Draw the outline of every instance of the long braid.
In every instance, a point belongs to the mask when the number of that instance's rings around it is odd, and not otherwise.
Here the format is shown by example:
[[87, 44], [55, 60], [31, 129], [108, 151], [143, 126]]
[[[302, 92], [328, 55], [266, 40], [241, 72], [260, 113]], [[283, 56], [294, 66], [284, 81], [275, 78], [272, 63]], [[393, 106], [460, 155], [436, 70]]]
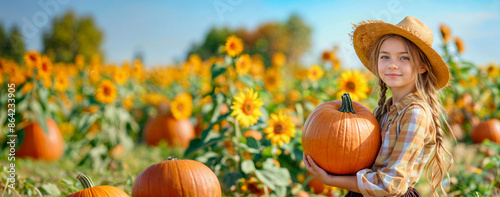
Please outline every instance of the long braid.
[[[378, 57], [382, 43], [389, 38], [394, 37], [400, 37], [405, 41], [408, 51], [411, 55], [410, 62], [411, 60], [412, 65], [424, 65], [427, 71], [418, 75], [416, 82], [417, 93], [428, 103], [435, 132], [435, 152], [428, 162], [426, 173], [426, 177], [428, 182], [431, 187], [431, 195], [437, 195], [438, 187], [445, 196], [447, 194], [441, 184], [445, 174], [449, 177], [448, 171], [453, 163], [453, 159], [451, 154], [444, 145], [444, 136], [445, 136], [443, 128], [441, 127], [440, 116], [444, 116], [445, 111], [440, 102], [437, 85], [437, 78], [427, 57], [415, 44], [405, 38], [393, 34], [389, 34], [382, 37], [370, 51], [370, 64], [376, 68], [376, 72], [375, 73], [379, 80], [378, 83], [380, 87], [380, 98], [378, 102], [378, 107], [374, 113], [378, 121], [381, 122], [385, 113], [387, 113], [387, 110], [385, 106], [387, 86], [378, 75], [378, 71], [377, 67], [378, 63]], [[414, 71], [418, 74], [420, 69], [418, 66], [414, 66]], [[446, 157], [445, 152], [450, 158], [448, 165], [445, 161]], [[448, 123], [444, 121], [445, 126], [449, 127]]]
[[[444, 131], [441, 125], [440, 119], [440, 115], [443, 115], [445, 111], [440, 102], [438, 91], [436, 88], [436, 83], [437, 79], [434, 73], [428, 70], [432, 69], [428, 60], [424, 54], [419, 49], [416, 54], [422, 62], [421, 63], [427, 67], [428, 72], [425, 73], [418, 76], [417, 85], [417, 92], [428, 102], [435, 130], [435, 139], [436, 145], [434, 154], [429, 161], [426, 170], [426, 178], [431, 187], [431, 195], [436, 195], [438, 187], [445, 196], [447, 194], [441, 184], [445, 174], [449, 177], [448, 171], [453, 163], [453, 159], [451, 154], [444, 145]], [[450, 163], [447, 165], [445, 161], [445, 152], [450, 158]], [[445, 125], [449, 127], [448, 123], [445, 121]], [[444, 117], [443, 120], [447, 120]]]
[[382, 122], [383, 116], [387, 111], [387, 109], [385, 105], [386, 99], [387, 86], [379, 77], [378, 83], [380, 88], [378, 106], [377, 110], [375, 112], [375, 116], [378, 121], [378, 122]]

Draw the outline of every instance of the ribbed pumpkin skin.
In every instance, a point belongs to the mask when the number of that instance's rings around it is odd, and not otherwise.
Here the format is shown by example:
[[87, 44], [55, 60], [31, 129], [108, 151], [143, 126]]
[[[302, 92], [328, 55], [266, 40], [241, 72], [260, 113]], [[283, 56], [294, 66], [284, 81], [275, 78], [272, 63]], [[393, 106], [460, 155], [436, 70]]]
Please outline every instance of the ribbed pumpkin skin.
[[102, 186], [98, 186], [85, 189], [79, 191], [66, 196], [67, 197], [129, 197], [129, 195], [120, 189], [113, 186], [103, 185]]
[[192, 124], [189, 119], [179, 120], [175, 119], [172, 115], [161, 115], [148, 121], [144, 129], [143, 135], [145, 142], [149, 145], [155, 146], [162, 140], [167, 141], [170, 147], [179, 146], [185, 148], [189, 147], [189, 142], [195, 137], [195, 133], [194, 128]]
[[23, 134], [23, 141], [16, 153], [19, 157], [23, 158], [28, 157], [35, 159], [47, 161], [52, 161], [59, 160], [63, 154], [64, 146], [63, 138], [55, 121], [51, 119], [47, 119], [46, 123], [48, 130], [48, 134], [44, 132], [40, 125], [36, 122], [32, 122], [27, 125], [24, 129]]
[[474, 143], [481, 143], [484, 139], [488, 139], [493, 142], [498, 143], [500, 143], [500, 120], [496, 119], [489, 119], [489, 120], [481, 122], [475, 127], [474, 128], [471, 134], [472, 139]]
[[337, 100], [326, 102], [317, 107], [310, 115], [307, 119], [302, 131], [302, 141], [305, 154], [311, 156], [318, 165], [327, 171], [334, 174], [341, 175], [354, 174], [360, 170], [371, 167], [374, 162], [379, 150], [381, 143], [381, 137], [380, 128], [378, 122], [371, 112], [365, 107], [359, 103], [353, 101], [352, 104], [355, 114], [351, 113], [342, 112], [338, 110], [342, 105], [342, 101]]
[[132, 197], [157, 197], [161, 196], [168, 197], [221, 197], [221, 187], [217, 177], [212, 170], [200, 162], [192, 160], [168, 160], [151, 165], [140, 173], [135, 180], [132, 189]]

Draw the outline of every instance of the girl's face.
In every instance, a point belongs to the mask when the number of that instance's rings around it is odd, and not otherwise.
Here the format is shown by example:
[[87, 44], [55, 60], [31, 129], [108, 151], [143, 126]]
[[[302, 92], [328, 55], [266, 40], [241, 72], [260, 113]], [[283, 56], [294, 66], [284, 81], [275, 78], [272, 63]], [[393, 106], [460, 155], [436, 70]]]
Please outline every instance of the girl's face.
[[[381, 78], [383, 82], [385, 82], [392, 91], [400, 91], [409, 92], [413, 91], [416, 87], [415, 82], [416, 75], [410, 61], [410, 55], [402, 38], [395, 37], [391, 37], [384, 41], [381, 46], [380, 51], [378, 58], [378, 73]], [[426, 71], [422, 68], [422, 73]]]

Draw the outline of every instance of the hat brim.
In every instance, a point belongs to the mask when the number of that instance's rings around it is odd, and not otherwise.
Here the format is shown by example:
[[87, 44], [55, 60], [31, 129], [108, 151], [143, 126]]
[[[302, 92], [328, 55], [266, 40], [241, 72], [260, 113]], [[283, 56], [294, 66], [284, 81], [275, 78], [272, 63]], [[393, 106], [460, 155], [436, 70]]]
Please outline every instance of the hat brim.
[[450, 79], [450, 72], [448, 66], [437, 52], [431, 47], [424, 42], [424, 41], [407, 30], [389, 23], [379, 22], [374, 22], [370, 23], [365, 23], [356, 27], [352, 35], [353, 45], [360, 60], [368, 70], [375, 74], [376, 69], [369, 66], [369, 53], [371, 48], [375, 46], [375, 45], [381, 37], [387, 34], [394, 34], [399, 35], [413, 42], [416, 46], [420, 48], [427, 57], [430, 62], [433, 72], [437, 78], [437, 88], [440, 89], [447, 86]]

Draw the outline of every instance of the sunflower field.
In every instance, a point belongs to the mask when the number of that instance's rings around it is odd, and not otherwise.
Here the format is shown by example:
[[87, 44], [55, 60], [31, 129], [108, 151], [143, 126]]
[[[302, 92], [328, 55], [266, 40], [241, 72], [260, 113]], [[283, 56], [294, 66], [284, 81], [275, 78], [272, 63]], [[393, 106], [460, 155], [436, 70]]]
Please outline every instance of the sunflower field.
[[[230, 36], [220, 45], [220, 54], [205, 60], [193, 54], [186, 61], [167, 67], [147, 67], [139, 60], [118, 65], [104, 63], [97, 54], [88, 60], [79, 55], [71, 64], [55, 62], [36, 51], [28, 51], [24, 57], [24, 64], [20, 65], [10, 60], [0, 59], [1, 146], [0, 191], [1, 196], [64, 196], [80, 191], [87, 185], [75, 178], [81, 173], [91, 178], [96, 185], [111, 185], [131, 195], [142, 171], [152, 165], [174, 157], [180, 160], [194, 160], [202, 163], [214, 172], [220, 184], [222, 196], [344, 196], [348, 191], [324, 185], [305, 171], [301, 135], [305, 120], [312, 111], [323, 102], [340, 99], [343, 93], [350, 93], [351, 98], [372, 110], [377, 106], [376, 77], [366, 69], [350, 69], [339, 60], [336, 47], [319, 55], [315, 65], [297, 65], [288, 63], [286, 55], [277, 51], [267, 64], [260, 55], [246, 53], [241, 38]], [[449, 66], [452, 76], [451, 84], [441, 92], [441, 100], [447, 113], [446, 120], [450, 126], [447, 130], [446, 145], [454, 159], [449, 176], [442, 182], [450, 196], [500, 196], [500, 69], [498, 64], [480, 65], [465, 61], [461, 56], [465, 49], [464, 43], [458, 38], [451, 38], [448, 27], [442, 25], [441, 30], [444, 43], [442, 56]], [[429, 187], [424, 177], [415, 188], [428, 197]], [[475, 127], [483, 133], [474, 136]], [[153, 179], [154, 174], [150, 174], [146, 178]], [[202, 173], [191, 174], [202, 177]]]

